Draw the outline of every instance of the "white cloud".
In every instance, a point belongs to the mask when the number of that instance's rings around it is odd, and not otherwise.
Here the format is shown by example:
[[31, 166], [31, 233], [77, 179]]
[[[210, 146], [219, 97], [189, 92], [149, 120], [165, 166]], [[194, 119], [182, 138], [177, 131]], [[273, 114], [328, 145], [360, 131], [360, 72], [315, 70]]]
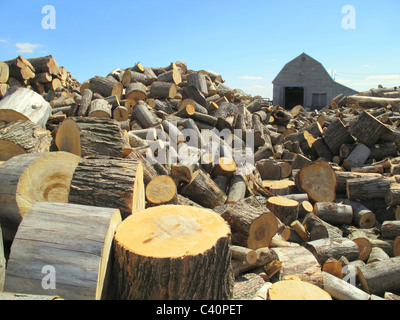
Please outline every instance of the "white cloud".
[[41, 46], [40, 44], [24, 43], [17, 43], [16, 46], [19, 50], [17, 50], [17, 52], [22, 53], [33, 53], [35, 49]]
[[263, 80], [263, 78], [262, 77], [252, 76], [244, 75], [246, 76], [240, 76], [237, 78], [244, 80]]
[[364, 68], [368, 68], [372, 67], [368, 64], [363, 65]]
[[0, 42], [3, 43], [7, 43], [7, 40], [1, 39], [0, 38]]

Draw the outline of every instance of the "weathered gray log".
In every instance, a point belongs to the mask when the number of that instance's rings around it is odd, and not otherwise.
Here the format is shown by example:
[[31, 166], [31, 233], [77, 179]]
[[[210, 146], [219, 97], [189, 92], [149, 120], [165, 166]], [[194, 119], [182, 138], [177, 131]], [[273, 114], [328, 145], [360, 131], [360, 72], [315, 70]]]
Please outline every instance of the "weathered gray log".
[[400, 236], [400, 220], [396, 220], [396, 221], [384, 221], [381, 227], [381, 234], [383, 239], [386, 239], [393, 240], [397, 237]]
[[332, 297], [338, 300], [370, 300], [371, 296], [369, 294], [353, 285], [341, 279], [326, 272], [321, 272], [324, 278], [323, 289], [329, 293]]

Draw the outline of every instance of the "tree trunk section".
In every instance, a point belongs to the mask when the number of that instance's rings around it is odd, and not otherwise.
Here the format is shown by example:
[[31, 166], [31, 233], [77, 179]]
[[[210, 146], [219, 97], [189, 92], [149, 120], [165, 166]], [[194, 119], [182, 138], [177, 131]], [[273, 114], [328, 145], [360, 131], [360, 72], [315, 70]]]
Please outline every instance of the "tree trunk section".
[[0, 161], [6, 161], [14, 156], [27, 153], [44, 152], [49, 152], [50, 146], [52, 141], [52, 137], [48, 131], [30, 121], [21, 120], [0, 126]]
[[39, 201], [43, 201], [67, 203], [71, 179], [80, 157], [64, 152], [51, 152], [47, 153], [38, 153], [26, 154], [15, 156], [2, 164], [0, 167], [0, 203], [2, 203], [2, 207], [0, 211], [0, 221], [3, 231], [3, 236], [5, 240], [12, 240], [19, 225], [27, 212], [33, 204]]
[[[117, 225], [122, 221], [118, 209], [99, 208], [63, 203], [39, 202], [31, 207], [21, 225], [14, 239], [8, 263], [5, 285], [5, 291], [42, 295], [54, 295], [71, 300], [99, 300], [107, 297], [109, 291], [111, 269], [112, 265], [110, 257], [113, 238]], [[55, 268], [55, 288], [44, 289], [43, 284], [44, 275], [43, 271], [45, 266], [51, 266]]]
[[278, 232], [278, 222], [275, 216], [265, 207], [261, 207], [254, 204], [255, 200], [254, 198], [248, 198], [227, 207], [220, 216], [230, 224], [232, 231], [232, 243], [237, 245], [246, 247], [253, 250], [269, 246], [273, 236]]
[[116, 299], [121, 300], [223, 300], [232, 298], [233, 282], [233, 275], [230, 263], [231, 259], [230, 244], [230, 229], [224, 220], [217, 214], [211, 211], [193, 207], [166, 205], [148, 209], [138, 214], [133, 215], [119, 225], [116, 232], [114, 250], [115, 261], [113, 270], [116, 288]]
[[[144, 195], [143, 171], [140, 176], [139, 167], [140, 162], [133, 160], [102, 157], [85, 157], [78, 164], [72, 177], [71, 182], [68, 202], [78, 204], [101, 207], [116, 208], [120, 210], [123, 219], [130, 215], [140, 194]], [[136, 180], [141, 183], [136, 191], [134, 185]]]

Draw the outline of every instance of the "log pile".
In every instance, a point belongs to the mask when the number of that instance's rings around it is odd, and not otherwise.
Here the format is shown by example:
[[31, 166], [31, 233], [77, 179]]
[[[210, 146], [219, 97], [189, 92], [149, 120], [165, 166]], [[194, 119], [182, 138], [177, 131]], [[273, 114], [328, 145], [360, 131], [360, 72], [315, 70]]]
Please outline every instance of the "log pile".
[[[212, 71], [189, 69], [185, 61], [179, 60], [165, 67], [147, 67], [138, 63], [128, 68], [116, 68], [107, 75], [94, 77], [80, 84], [69, 75], [62, 83], [61, 69], [50, 56], [27, 60], [20, 57], [0, 65], [0, 83], [11, 85], [0, 102], [1, 135], [7, 152], [0, 169], [0, 199], [7, 205], [0, 208], [0, 222], [10, 267], [9, 280], [5, 274], [5, 292], [46, 295], [36, 284], [41, 276], [38, 265], [30, 274], [30, 286], [22, 286], [18, 270], [26, 270], [33, 261], [25, 257], [30, 249], [21, 247], [21, 241], [37, 241], [34, 232], [48, 215], [56, 215], [54, 230], [42, 235], [46, 242], [53, 231], [61, 232], [59, 241], [67, 241], [72, 252], [86, 243], [79, 240], [80, 227], [72, 228], [74, 239], [67, 239], [68, 221], [72, 224], [80, 223], [75, 211], [103, 213], [116, 224], [90, 224], [90, 215], [81, 218], [100, 239], [84, 239], [103, 242], [94, 259], [106, 265], [93, 271], [94, 281], [90, 289], [62, 286], [62, 291], [49, 291], [48, 295], [64, 298], [101, 299], [366, 299], [391, 298], [400, 292], [398, 280], [400, 247], [400, 110], [394, 93], [383, 88], [351, 97], [338, 96], [323, 110], [310, 111], [300, 106], [287, 110], [227, 86], [220, 75]], [[86, 268], [77, 255], [67, 259], [59, 256], [60, 270]], [[36, 138], [36, 144], [12, 138], [22, 126]], [[26, 88], [17, 88], [8, 80], [18, 78]], [[31, 112], [39, 96], [43, 106], [39, 111]], [[40, 91], [32, 83], [49, 80]], [[21, 102], [10, 109], [8, 100]], [[63, 284], [67, 284], [71, 275], [66, 272]], [[57, 262], [43, 258], [49, 264]]]

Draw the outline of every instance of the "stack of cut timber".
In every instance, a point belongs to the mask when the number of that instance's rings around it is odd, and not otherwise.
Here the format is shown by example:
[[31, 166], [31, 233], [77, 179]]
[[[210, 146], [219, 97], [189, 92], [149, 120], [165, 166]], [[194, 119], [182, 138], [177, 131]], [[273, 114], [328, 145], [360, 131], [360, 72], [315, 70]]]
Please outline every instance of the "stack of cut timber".
[[[17, 121], [27, 121], [51, 131], [52, 146], [47, 151], [49, 135], [31, 125], [37, 143], [27, 146], [7, 138], [27, 154], [9, 152], [9, 159], [0, 167], [4, 181], [14, 181], [12, 190], [4, 190], [2, 195], [9, 202], [5, 208], [0, 208], [5, 245], [9, 248], [28, 209], [40, 200], [119, 210], [121, 216], [120, 228], [116, 228], [115, 249], [109, 253], [115, 257], [111, 294], [119, 299], [237, 298], [296, 299], [391, 296], [400, 290], [396, 276], [400, 243], [400, 114], [392, 90], [371, 90], [375, 102], [356, 102], [341, 95], [324, 109], [311, 111], [301, 106], [288, 110], [266, 102], [261, 97], [250, 97], [239, 89], [232, 89], [224, 83], [222, 76], [212, 71], [190, 69], [182, 59], [165, 67], [147, 67], [137, 63], [128, 68], [115, 68], [108, 75], [98, 75], [79, 85], [51, 56], [27, 60], [20, 58], [7, 64], [9, 72], [23, 73], [22, 69], [36, 73], [20, 88], [43, 96], [41, 98], [47, 103], [45, 111], [32, 110], [32, 103], [22, 103], [24, 99], [16, 99], [19, 103], [12, 103], [15, 112], [3, 111], [1, 132], [7, 137], [7, 128], [20, 128]], [[47, 167], [38, 160], [43, 149], [50, 154], [69, 153], [76, 161], [69, 161], [70, 172], [62, 180], [59, 194], [56, 187], [46, 187], [60, 169], [55, 164]], [[40, 74], [42, 81], [56, 78], [62, 82], [57, 88], [46, 86], [40, 93], [32, 83]], [[20, 190], [30, 183], [35, 190], [32, 195], [20, 197]], [[183, 272], [158, 273], [171, 263]], [[197, 271], [199, 266], [213, 271], [218, 277], [210, 277]], [[349, 290], [342, 282], [355, 284], [365, 294]], [[6, 95], [17, 98], [20, 94], [15, 88], [9, 89]], [[199, 279], [204, 285], [195, 286], [187, 279]], [[65, 260], [60, 263], [66, 271], [72, 262]], [[38, 157], [31, 161], [19, 162], [20, 157]], [[7, 96], [0, 101], [10, 110]], [[15, 261], [22, 258], [10, 248]], [[385, 262], [393, 268], [380, 268]], [[235, 286], [230, 269], [234, 270]], [[296, 288], [298, 295], [289, 295]], [[44, 191], [38, 198], [36, 190]]]

